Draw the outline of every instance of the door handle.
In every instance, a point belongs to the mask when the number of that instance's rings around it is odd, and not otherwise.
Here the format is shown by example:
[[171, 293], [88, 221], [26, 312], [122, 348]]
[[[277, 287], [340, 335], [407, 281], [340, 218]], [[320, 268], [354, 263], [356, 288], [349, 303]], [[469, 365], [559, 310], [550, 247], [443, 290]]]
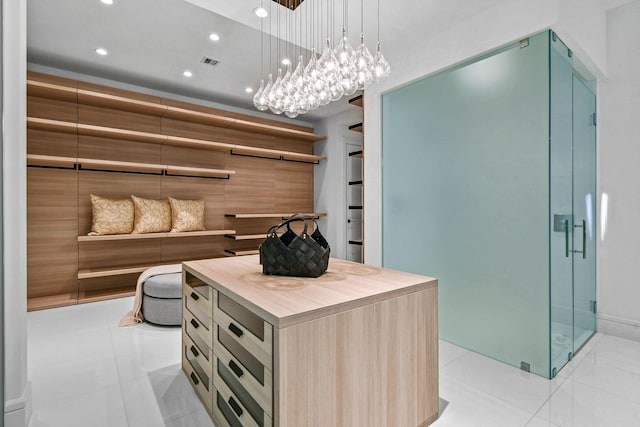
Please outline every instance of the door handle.
[[569, 224], [568, 220], [564, 220], [563, 223], [565, 235], [565, 257], [569, 258]]
[[582, 250], [580, 251], [573, 250], [575, 251], [572, 252], [577, 253], [581, 253], [583, 259], [586, 259], [587, 254], [586, 241], [586, 221], [583, 219], [581, 224], [577, 224], [573, 226], [576, 228], [582, 228]]

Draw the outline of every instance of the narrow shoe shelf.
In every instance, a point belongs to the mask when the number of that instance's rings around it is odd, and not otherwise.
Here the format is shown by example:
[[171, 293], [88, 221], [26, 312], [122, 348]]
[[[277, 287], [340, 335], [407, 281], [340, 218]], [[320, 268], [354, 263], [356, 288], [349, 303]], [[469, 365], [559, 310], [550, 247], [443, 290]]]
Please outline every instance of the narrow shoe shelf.
[[76, 169], [77, 162], [77, 158], [42, 155], [27, 154], [27, 166], [46, 167], [59, 168], [72, 169]]
[[352, 125], [347, 129], [358, 132], [363, 132], [363, 123], [359, 123], [357, 124]]
[[353, 105], [360, 107], [363, 107], [363, 96], [362, 94], [350, 99], [349, 100], [348, 102]]

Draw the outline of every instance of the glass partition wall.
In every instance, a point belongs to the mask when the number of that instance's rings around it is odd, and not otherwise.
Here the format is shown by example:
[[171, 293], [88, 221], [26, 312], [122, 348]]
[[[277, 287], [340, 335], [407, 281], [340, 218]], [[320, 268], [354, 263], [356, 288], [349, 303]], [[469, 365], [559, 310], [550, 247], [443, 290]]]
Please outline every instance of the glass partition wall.
[[440, 338], [546, 377], [553, 377], [595, 331], [595, 215], [596, 211], [595, 84], [568, 48], [551, 32], [546, 32], [383, 95], [383, 265], [387, 267], [438, 277], [439, 281]]

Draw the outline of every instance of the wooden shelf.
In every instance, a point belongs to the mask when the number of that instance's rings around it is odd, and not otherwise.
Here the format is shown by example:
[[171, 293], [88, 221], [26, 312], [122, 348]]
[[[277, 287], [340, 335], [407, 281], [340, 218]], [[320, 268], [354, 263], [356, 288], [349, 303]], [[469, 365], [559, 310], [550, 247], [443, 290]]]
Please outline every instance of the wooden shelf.
[[117, 139], [121, 139], [147, 143], [165, 144], [168, 136], [158, 134], [115, 128], [84, 124], [77, 124], [78, 134], [83, 135]]
[[219, 142], [203, 140], [173, 136], [167, 136], [165, 143], [167, 145], [191, 148], [201, 149], [224, 152], [230, 152], [236, 145]]
[[263, 158], [277, 160], [281, 160], [282, 158], [283, 151], [267, 149], [252, 147], [234, 146], [232, 149], [231, 154]]
[[349, 130], [350, 130], [363, 133], [363, 123], [360, 123], [356, 124], [349, 126]]
[[158, 174], [158, 175], [165, 174], [171, 176], [204, 177], [229, 179], [228, 178], [237, 172], [233, 170], [227, 170], [186, 167], [182, 166], [164, 165], [106, 160], [34, 155], [29, 154], [27, 157], [27, 166], [59, 167], [73, 169], [78, 168], [82, 170], [89, 170], [115, 172], [128, 172]]
[[62, 133], [77, 134], [78, 130], [78, 125], [75, 123], [62, 121], [30, 117], [27, 117], [27, 126], [29, 129], [42, 130], [57, 132]]
[[350, 99], [349, 100], [348, 102], [353, 105], [360, 107], [363, 107], [363, 95], [359, 95], [355, 97]]
[[178, 166], [166, 166], [166, 175], [173, 176], [203, 177], [219, 178], [223, 178], [228, 179], [232, 175], [237, 172], [233, 170], [224, 170]]
[[31, 80], [27, 80], [27, 95], [32, 96], [50, 98], [68, 101], [77, 102], [77, 88], [42, 82]]
[[38, 166], [51, 167], [72, 169], [76, 169], [76, 158], [64, 157], [53, 156], [39, 155], [27, 154], [27, 166]]
[[86, 169], [104, 171], [140, 172], [141, 173], [152, 173], [161, 174], [168, 167], [161, 165], [140, 163], [102, 160], [78, 158], [76, 159], [80, 169]]
[[90, 105], [127, 111], [137, 113], [159, 116], [163, 116], [167, 110], [167, 106], [160, 104], [133, 99], [120, 96], [82, 89], [77, 89], [77, 99], [79, 103]]
[[123, 96], [109, 94], [97, 91], [89, 90], [49, 83], [45, 83], [29, 79], [27, 83], [27, 91], [29, 95], [55, 99], [61, 99], [78, 102], [84, 104], [144, 114], [205, 124], [225, 128], [229, 128], [263, 134], [314, 142], [327, 138], [312, 132], [287, 127], [284, 123], [280, 125], [275, 121], [267, 123], [253, 121], [247, 116], [236, 115], [237, 117], [220, 114], [202, 112], [197, 110], [144, 101]]
[[266, 238], [266, 233], [261, 233], [263, 234], [245, 235], [226, 235], [225, 237], [238, 241], [247, 240], [257, 240]]
[[191, 237], [212, 236], [231, 235], [235, 234], [235, 230], [208, 230], [204, 231], [178, 232], [149, 233], [137, 234], [100, 235], [96, 236], [86, 235], [78, 236], [78, 242], [87, 242], [107, 241], [128, 240], [149, 239], [160, 238], [178, 238]]
[[[230, 213], [225, 215], [226, 217], [240, 219], [246, 219], [269, 218], [289, 218], [297, 213], [286, 213], [282, 214], [278, 213]], [[318, 213], [298, 213], [301, 215], [317, 218], [326, 216], [328, 214], [325, 212], [320, 212]]]
[[149, 264], [151, 265], [125, 266], [108, 268], [92, 269], [83, 269], [79, 270], [77, 275], [79, 280], [96, 278], [140, 273], [144, 271], [149, 268], [160, 265], [170, 265], [168, 264]]
[[318, 164], [321, 160], [326, 160], [325, 156], [310, 155], [290, 152], [283, 152], [282, 160], [302, 162]]
[[363, 158], [363, 150], [357, 150], [359, 151], [350, 152], [348, 153], [349, 157], [362, 158]]
[[28, 128], [58, 132], [127, 140], [141, 142], [202, 149], [224, 152], [230, 152], [231, 154], [279, 160], [296, 161], [316, 164], [323, 160], [327, 160], [325, 156], [320, 156], [294, 152], [254, 147], [204, 140], [143, 132], [107, 127], [45, 119], [28, 117], [27, 122]]
[[258, 249], [246, 250], [233, 250], [225, 249], [225, 253], [229, 256], [238, 256], [251, 255], [255, 255], [259, 254], [259, 250]]

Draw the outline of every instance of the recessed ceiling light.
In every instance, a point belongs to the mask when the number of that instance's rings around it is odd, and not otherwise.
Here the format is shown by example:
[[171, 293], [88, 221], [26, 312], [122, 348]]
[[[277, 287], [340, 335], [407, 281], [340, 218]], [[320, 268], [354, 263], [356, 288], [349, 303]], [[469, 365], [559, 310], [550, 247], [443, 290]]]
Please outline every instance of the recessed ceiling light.
[[249, 87], [246, 87], [245, 90], [246, 93], [251, 93], [253, 92], [253, 88]]
[[218, 41], [220, 40], [220, 36], [219, 35], [215, 33], [211, 33], [209, 36], [209, 38], [213, 41]]
[[103, 4], [108, 5], [112, 5], [114, 4], [114, 0], [100, 0]]
[[186, 69], [183, 73], [183, 76], [188, 78], [193, 76], [193, 73], [191, 71], [187, 70]]
[[282, 64], [286, 66], [286, 65], [290, 65], [291, 63], [291, 62], [288, 58], [284, 58], [281, 62]]
[[98, 55], [105, 56], [109, 53], [108, 52], [106, 49], [102, 48], [96, 48], [95, 51]]
[[261, 7], [258, 7], [253, 9], [253, 12], [257, 17], [261, 18], [265, 18], [268, 16], [268, 12], [265, 8]]

